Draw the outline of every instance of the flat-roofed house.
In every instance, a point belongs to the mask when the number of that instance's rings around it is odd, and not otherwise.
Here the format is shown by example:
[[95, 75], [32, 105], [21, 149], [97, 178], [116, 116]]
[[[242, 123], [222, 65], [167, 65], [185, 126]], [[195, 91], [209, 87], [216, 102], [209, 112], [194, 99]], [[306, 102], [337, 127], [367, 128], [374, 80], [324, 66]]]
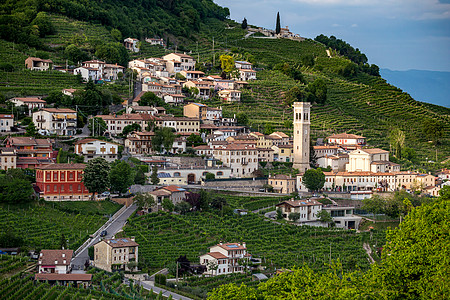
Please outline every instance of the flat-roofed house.
[[75, 144], [75, 153], [84, 157], [86, 161], [99, 157], [104, 158], [107, 162], [112, 162], [116, 160], [118, 156], [118, 144], [102, 140], [87, 138], [77, 141]]

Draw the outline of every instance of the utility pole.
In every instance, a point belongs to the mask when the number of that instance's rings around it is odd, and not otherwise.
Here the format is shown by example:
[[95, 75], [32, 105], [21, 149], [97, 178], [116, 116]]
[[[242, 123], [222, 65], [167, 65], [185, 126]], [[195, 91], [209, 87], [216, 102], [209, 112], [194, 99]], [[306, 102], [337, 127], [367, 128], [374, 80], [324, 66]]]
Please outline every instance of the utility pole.
[[179, 263], [177, 260], [176, 265], [177, 265], [176, 269], [177, 267], [176, 272], [176, 281], [178, 284], [178, 278], [179, 266], [178, 268]]
[[198, 58], [197, 62], [200, 62], [199, 55], [198, 44], [198, 40], [197, 42], [197, 52]]
[[215, 64], [215, 60], [214, 47], [214, 36], [213, 38], [213, 44], [212, 48], [213, 56], [213, 68]]

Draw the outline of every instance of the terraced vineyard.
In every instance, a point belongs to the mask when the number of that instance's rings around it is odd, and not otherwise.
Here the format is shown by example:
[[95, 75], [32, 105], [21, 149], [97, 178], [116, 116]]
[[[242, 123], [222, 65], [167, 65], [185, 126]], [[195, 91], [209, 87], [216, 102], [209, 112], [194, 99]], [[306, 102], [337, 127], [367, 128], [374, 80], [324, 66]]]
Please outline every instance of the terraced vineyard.
[[15, 273], [25, 268], [30, 264], [29, 259], [28, 257], [17, 256], [9, 255], [2, 254], [1, 256], [0, 254], [0, 278], [7, 276], [8, 274]]
[[57, 285], [51, 286], [47, 283], [34, 282], [32, 274], [23, 274], [19, 273], [11, 277], [0, 280], [0, 291], [3, 299], [14, 300], [18, 299], [29, 300], [46, 300], [50, 299], [54, 300], [87, 299], [100, 299], [104, 300], [109, 299], [119, 300], [124, 299], [131, 299], [142, 300], [147, 299], [151, 300], [156, 299], [163, 299], [154, 294], [134, 286], [133, 284], [127, 285], [122, 284], [122, 276], [118, 274], [113, 275], [102, 273], [95, 274], [93, 277], [93, 286], [89, 289], [61, 286]]
[[[340, 259], [345, 269], [368, 268], [367, 256], [362, 247], [363, 240], [368, 238], [367, 233], [358, 233], [336, 229], [301, 227], [293, 225], [281, 225], [270, 222], [255, 214], [249, 214], [244, 216], [228, 215], [222, 217], [212, 213], [203, 212], [184, 215], [154, 214], [131, 218], [124, 230], [123, 236], [136, 236], [136, 241], [140, 244], [139, 253], [140, 262], [149, 268], [162, 268], [171, 264], [181, 255], [186, 255], [191, 262], [198, 262], [199, 256], [207, 252], [211, 246], [221, 241], [226, 242], [246, 242], [248, 250], [252, 255], [263, 259], [264, 265], [289, 268], [305, 264], [316, 270], [323, 270], [326, 264], [330, 262], [330, 248], [332, 260]], [[384, 234], [380, 233], [378, 238], [379, 244], [384, 244]]]
[[[28, 209], [21, 209], [10, 206], [0, 206], [0, 217], [2, 221], [2, 225], [0, 229], [0, 235], [8, 233], [23, 238], [24, 244], [33, 249], [59, 249], [62, 234], [68, 241], [68, 245], [70, 249], [77, 249], [88, 237], [88, 235], [93, 233], [105, 223], [108, 218], [96, 213], [73, 213], [53, 208], [51, 204], [43, 206], [32, 206]], [[116, 205], [114, 211], [119, 209], [120, 205]]]

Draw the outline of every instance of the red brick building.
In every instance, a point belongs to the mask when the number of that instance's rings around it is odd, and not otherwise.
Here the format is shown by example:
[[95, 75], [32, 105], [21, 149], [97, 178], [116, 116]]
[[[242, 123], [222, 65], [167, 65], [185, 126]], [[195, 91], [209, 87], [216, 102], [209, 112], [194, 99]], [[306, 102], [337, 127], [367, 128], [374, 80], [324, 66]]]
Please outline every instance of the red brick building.
[[42, 197], [48, 201], [80, 201], [89, 200], [90, 193], [81, 181], [83, 172], [86, 165], [84, 164], [53, 164], [36, 168], [36, 184], [40, 191], [40, 197]]

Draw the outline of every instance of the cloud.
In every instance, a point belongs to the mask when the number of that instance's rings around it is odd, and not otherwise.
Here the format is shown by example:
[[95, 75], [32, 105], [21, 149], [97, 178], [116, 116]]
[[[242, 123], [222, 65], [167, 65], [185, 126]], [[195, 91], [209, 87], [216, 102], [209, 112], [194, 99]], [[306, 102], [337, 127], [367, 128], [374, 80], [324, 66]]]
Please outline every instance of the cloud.
[[354, 28], [358, 27], [358, 24], [353, 24], [350, 26]]

